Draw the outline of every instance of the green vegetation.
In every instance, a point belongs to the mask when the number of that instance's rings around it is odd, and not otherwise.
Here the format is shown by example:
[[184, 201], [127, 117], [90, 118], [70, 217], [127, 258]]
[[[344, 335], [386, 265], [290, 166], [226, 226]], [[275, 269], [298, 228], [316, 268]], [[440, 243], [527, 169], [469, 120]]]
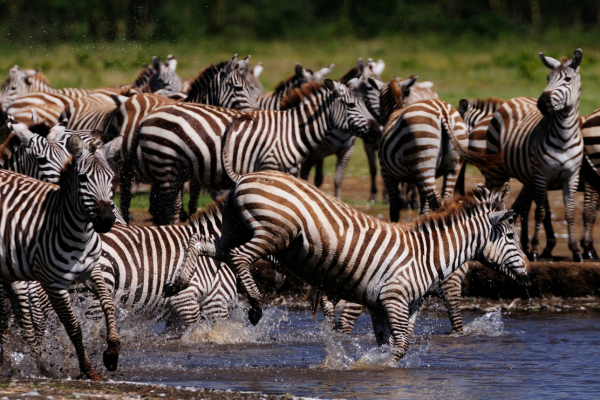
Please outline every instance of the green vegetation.
[[[7, 74], [12, 65], [41, 69], [55, 87], [97, 87], [132, 82], [146, 62], [154, 55], [165, 58], [167, 54], [174, 54], [178, 60], [177, 72], [183, 77], [193, 77], [208, 64], [229, 58], [236, 52], [242, 57], [251, 53], [253, 64], [261, 60], [265, 69], [260, 78], [267, 92], [293, 72], [294, 63], [299, 62], [308, 68], [320, 68], [334, 62], [336, 66], [330, 76], [335, 79], [340, 77], [355, 64], [358, 57], [380, 59], [387, 62], [383, 77], [419, 75], [421, 81], [429, 80], [435, 83], [434, 88], [444, 100], [456, 105], [462, 97], [498, 97], [506, 99], [519, 96], [538, 97], [545, 86], [547, 70], [538, 59], [537, 52], [541, 51], [553, 57], [570, 56], [575, 48], [582, 47], [584, 54], [581, 70], [582, 81], [581, 114], [587, 114], [600, 107], [600, 96], [596, 88], [600, 85], [600, 51], [597, 31], [586, 33], [572, 30], [564, 32], [551, 32], [542, 38], [531, 36], [507, 36], [499, 39], [460, 37], [450, 38], [432, 34], [419, 36], [404, 35], [366, 40], [343, 38], [338, 40], [238, 41], [202, 39], [195, 43], [183, 42], [172, 43], [166, 42], [143, 44], [117, 40], [111, 43], [86, 43], [32, 46], [19, 48], [5, 44], [0, 46], [3, 56], [0, 60], [0, 70]], [[367, 162], [360, 140], [347, 170], [347, 176], [369, 176]], [[326, 160], [326, 173], [333, 174], [335, 166], [335, 156]]]

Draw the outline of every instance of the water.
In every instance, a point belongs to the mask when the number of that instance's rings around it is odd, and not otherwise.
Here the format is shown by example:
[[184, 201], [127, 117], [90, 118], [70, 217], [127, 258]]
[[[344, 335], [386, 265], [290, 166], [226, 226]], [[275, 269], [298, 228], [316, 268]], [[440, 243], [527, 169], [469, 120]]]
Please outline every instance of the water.
[[[310, 397], [383, 399], [412, 398], [594, 398], [600, 389], [597, 374], [600, 367], [600, 313], [592, 310], [564, 313], [539, 312], [489, 313], [463, 312], [466, 334], [462, 336], [449, 335], [450, 326], [444, 311], [430, 311], [422, 314], [406, 357], [398, 362], [392, 362], [386, 349], [377, 349], [368, 315], [361, 316], [352, 335], [332, 333], [320, 315], [313, 321], [310, 312], [267, 308], [263, 319], [256, 328], [249, 325], [242, 310], [236, 310], [232, 319], [209, 326], [199, 325], [176, 335], [162, 332], [165, 324], [144, 322], [122, 315], [120, 326], [123, 343], [119, 372], [109, 373], [101, 367], [99, 372], [108, 379], [153, 382], [176, 386], [199, 386], [207, 388], [283, 393]], [[45, 345], [55, 349], [47, 360], [64, 371], [58, 375], [77, 374], [71, 346], [66, 344], [63, 331], [48, 335]], [[101, 323], [86, 323], [87, 345], [94, 363], [98, 368], [103, 344]], [[10, 346], [13, 374], [21, 375], [28, 370], [28, 356], [16, 350], [14, 340]]]

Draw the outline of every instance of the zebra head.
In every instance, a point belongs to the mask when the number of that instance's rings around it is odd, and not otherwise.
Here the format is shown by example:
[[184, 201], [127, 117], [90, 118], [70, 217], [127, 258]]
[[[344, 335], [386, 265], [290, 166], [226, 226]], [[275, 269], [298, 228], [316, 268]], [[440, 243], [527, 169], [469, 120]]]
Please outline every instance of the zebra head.
[[[5, 168], [30, 176], [48, 183], [59, 183], [60, 172], [65, 161], [69, 156], [65, 148], [56, 144], [56, 140], [64, 133], [64, 128], [67, 122], [62, 122], [50, 129], [46, 138], [42, 136], [35, 134], [24, 124], [15, 120], [13, 116], [9, 116], [7, 126], [13, 135], [0, 149], [0, 157], [4, 163]], [[12, 146], [12, 150], [7, 148]]]
[[[67, 150], [73, 157], [74, 168], [69, 168], [75, 172], [71, 174], [69, 185], [72, 190], [74, 210], [86, 221], [92, 223], [93, 230], [99, 233], [105, 233], [109, 231], [115, 222], [115, 208], [112, 198], [113, 194], [112, 185], [114, 175], [104, 155], [111, 149], [104, 146], [97, 148], [93, 143], [88, 150], [79, 135], [73, 133], [67, 142]], [[63, 186], [62, 181], [66, 168], [61, 173], [61, 189]]]
[[543, 115], [547, 116], [557, 111], [572, 109], [574, 106], [578, 106], [581, 88], [579, 69], [582, 58], [582, 49], [576, 49], [572, 59], [566, 59], [561, 62], [555, 59], [539, 53], [540, 59], [552, 72], [547, 76], [548, 84], [537, 103], [538, 108]]
[[478, 260], [484, 265], [491, 268], [524, 284], [529, 286], [530, 280], [528, 274], [529, 262], [518, 241], [514, 225], [514, 214], [513, 210], [507, 210], [504, 203], [509, 194], [510, 190], [509, 184], [507, 182], [500, 190], [492, 193], [481, 183], [474, 193], [479, 200], [490, 204], [490, 212], [487, 214], [488, 220], [483, 222], [489, 227], [489, 233], [483, 239], [478, 256]]
[[258, 104], [247, 81], [242, 75], [237, 68], [237, 55], [234, 56], [218, 73], [211, 81], [205, 90], [208, 96], [207, 104], [244, 111], [258, 110]]
[[19, 96], [30, 91], [29, 87], [31, 84], [30, 79], [38, 72], [34, 70], [24, 70], [15, 65], [9, 71], [9, 76], [6, 81], [2, 84], [0, 97], [0, 101], [2, 106], [2, 111], [6, 112], [10, 104]]
[[[360, 137], [368, 141], [374, 141], [378, 140], [381, 134], [379, 125], [369, 112], [361, 96], [347, 86], [329, 79], [325, 79], [324, 85], [329, 91], [333, 93], [334, 100], [331, 107], [332, 111], [330, 114], [330, 126], [347, 132], [352, 135]], [[352, 79], [347, 85], [354, 86], [358, 83]]]
[[153, 58], [153, 68], [156, 72], [150, 79], [148, 83], [151, 92], [163, 95], [182, 91], [182, 81], [175, 71], [175, 64], [169, 61], [163, 63], [157, 58]]

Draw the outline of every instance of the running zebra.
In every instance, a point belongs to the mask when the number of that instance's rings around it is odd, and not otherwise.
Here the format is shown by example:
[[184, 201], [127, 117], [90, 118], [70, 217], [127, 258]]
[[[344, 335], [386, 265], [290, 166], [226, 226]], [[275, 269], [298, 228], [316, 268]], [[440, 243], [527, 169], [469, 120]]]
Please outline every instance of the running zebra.
[[405, 354], [421, 299], [432, 285], [444, 280], [465, 262], [475, 260], [527, 285], [529, 262], [514, 237], [513, 210], [507, 210], [504, 202], [509, 193], [509, 186], [505, 185], [500, 191], [491, 193], [482, 185], [458, 202], [451, 203], [438, 213], [421, 217], [411, 224], [391, 224], [361, 213], [302, 180], [277, 171], [263, 171], [239, 176], [230, 164], [231, 145], [226, 138], [224, 148], [224, 169], [234, 185], [224, 205], [223, 233], [218, 240], [204, 238], [197, 244], [201, 254], [210, 256], [231, 265], [251, 300], [250, 321], [255, 325], [262, 317], [261, 296], [249, 270], [254, 261], [274, 257], [289, 271], [314, 287], [338, 298], [365, 305], [369, 308], [378, 345], [389, 344], [396, 360]]
[[[344, 129], [357, 136], [379, 135], [377, 123], [371, 117], [361, 99], [344, 85], [325, 79], [325, 85], [310, 83], [296, 89], [282, 101], [282, 111], [265, 111], [245, 112], [194, 104], [178, 104], [161, 107], [146, 117], [140, 128], [122, 171], [121, 196], [121, 209], [126, 220], [129, 215], [130, 185], [134, 175], [142, 181], [160, 185], [160, 210], [162, 214], [155, 220], [157, 224], [170, 224], [175, 213], [176, 199], [184, 182], [191, 180], [190, 188], [198, 191], [201, 186], [211, 188], [227, 188], [227, 182], [223, 180], [221, 157], [221, 137], [228, 124], [238, 117], [248, 117], [237, 125], [238, 130], [233, 131], [236, 143], [236, 170], [244, 173], [258, 170], [275, 169], [296, 174], [302, 162], [333, 128]], [[190, 213], [197, 204], [190, 201]]]
[[[568, 225], [569, 245], [574, 260], [579, 261], [583, 259], [575, 237], [574, 224], [575, 195], [579, 181], [579, 173], [583, 159], [583, 140], [579, 124], [579, 105], [581, 86], [579, 71], [582, 55], [581, 49], [576, 49], [572, 58], [559, 61], [539, 53], [540, 58], [544, 65], [552, 70], [548, 77], [548, 84], [538, 100], [526, 97], [514, 98], [504, 103], [494, 114], [487, 131], [487, 152], [491, 154], [503, 154], [503, 162], [498, 169], [484, 173], [487, 184], [497, 187], [514, 177], [524, 184], [524, 189], [515, 205], [515, 212], [522, 215], [522, 230], [521, 235], [522, 245], [534, 260], [538, 260], [539, 236], [539, 228], [546, 217], [547, 203], [547, 190], [562, 189], [565, 206], [565, 216]], [[531, 198], [536, 201], [535, 226], [530, 249], [526, 229], [528, 210], [523, 206], [531, 203]], [[547, 241], [547, 245], [541, 255], [542, 258], [550, 258], [555, 242]]]
[[[100, 379], [87, 356], [83, 344], [81, 330], [73, 311], [67, 289], [74, 279], [84, 279], [101, 296], [106, 295], [106, 288], [93, 278], [92, 268], [100, 255], [101, 244], [98, 232], [108, 232], [114, 223], [111, 182], [113, 175], [103, 153], [104, 149], [85, 149], [79, 136], [71, 135], [67, 147], [72, 156], [62, 169], [58, 186], [45, 183], [10, 171], [0, 170], [0, 181], [5, 195], [0, 200], [0, 209], [5, 210], [0, 215], [0, 225], [4, 231], [4, 239], [0, 248], [0, 282], [5, 283], [17, 281], [39, 281], [43, 287], [75, 347], [82, 374], [95, 381]], [[109, 347], [104, 356], [104, 365], [111, 370], [116, 369], [119, 346], [118, 336], [108, 335], [107, 340]], [[107, 326], [114, 326], [114, 308], [104, 313], [111, 318], [107, 322]], [[40, 349], [34, 345], [34, 354], [39, 365]], [[57, 258], [52, 254], [61, 254]]]

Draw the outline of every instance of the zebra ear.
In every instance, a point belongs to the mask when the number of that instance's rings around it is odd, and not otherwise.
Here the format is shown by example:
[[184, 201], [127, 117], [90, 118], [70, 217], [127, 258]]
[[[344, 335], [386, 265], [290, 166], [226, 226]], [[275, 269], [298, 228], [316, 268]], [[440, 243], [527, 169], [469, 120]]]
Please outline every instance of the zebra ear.
[[573, 69], [578, 70], [582, 60], [582, 50], [579, 48], [575, 50], [570, 67]]
[[380, 76], [383, 71], [385, 68], [385, 63], [384, 61], [380, 59], [375, 64], [373, 68], [373, 72], [377, 75]]
[[357, 68], [359, 72], [359, 73], [363, 73], [364, 69], [367, 65], [363, 59], [361, 58], [359, 58], [357, 62]]
[[171, 54], [169, 54], [166, 62], [167, 66], [174, 72], [175, 72], [177, 65], [177, 61], [175, 57]]
[[323, 68], [312, 75], [317, 80], [325, 79], [327, 76], [331, 71], [335, 65], [333, 63], [328, 67]]
[[542, 52], [538, 53], [541, 60], [544, 64], [547, 67], [552, 70], [553, 70], [562, 64], [557, 60], [551, 57], [546, 57]]
[[384, 83], [380, 81], [373, 78], [368, 78], [368, 81], [369, 83], [373, 88], [378, 90], [381, 91], [384, 85]]
[[31, 113], [32, 113], [31, 119], [32, 125], [37, 125], [40, 123], [40, 119], [35, 109], [31, 109]]
[[69, 121], [65, 118], [56, 125], [50, 129], [50, 130], [46, 138], [49, 142], [56, 142], [62, 137], [66, 130], [66, 126], [68, 122]]
[[513, 218], [514, 214], [514, 210], [510, 210], [506, 211], [498, 211], [490, 213], [490, 222], [494, 225], [498, 225], [507, 220]]
[[79, 135], [75, 134], [72, 134], [67, 143], [67, 148], [69, 152], [74, 158], [76, 160], [78, 160], [81, 156], [83, 152], [83, 142]]
[[403, 81], [399, 83], [399, 86], [403, 92], [403, 93], [408, 91], [416, 82], [418, 80], [418, 76], [415, 76], [411, 78]]
[[263, 67], [262, 62], [258, 62], [256, 66], [254, 67], [253, 71], [253, 75], [257, 78], [259, 77], [262, 72], [264, 68]]
[[8, 129], [14, 133], [19, 139], [22, 144], [23, 145], [27, 146], [33, 138], [35, 134], [30, 131], [26, 125], [18, 121], [10, 114], [8, 117], [7, 125]]
[[223, 69], [223, 75], [226, 76], [230, 74], [230, 73], [237, 63], [237, 54], [235, 54], [231, 60], [227, 63]]
[[458, 107], [458, 111], [462, 118], [464, 119], [464, 117], [468, 109], [469, 105], [468, 101], [466, 98], [462, 98], [459, 103]]
[[510, 193], [510, 186], [508, 182], [506, 182], [500, 190], [500, 198], [501, 202], [505, 202], [508, 197]]
[[324, 81], [324, 85], [326, 88], [332, 92], [336, 93], [339, 89], [340, 88], [340, 84], [337, 82], [333, 81], [330, 79], [325, 79]]
[[102, 146], [102, 150], [106, 159], [109, 163], [114, 170], [115, 161], [115, 157], [119, 154], [122, 147], [123, 141], [123, 136], [119, 135], [111, 141]]

